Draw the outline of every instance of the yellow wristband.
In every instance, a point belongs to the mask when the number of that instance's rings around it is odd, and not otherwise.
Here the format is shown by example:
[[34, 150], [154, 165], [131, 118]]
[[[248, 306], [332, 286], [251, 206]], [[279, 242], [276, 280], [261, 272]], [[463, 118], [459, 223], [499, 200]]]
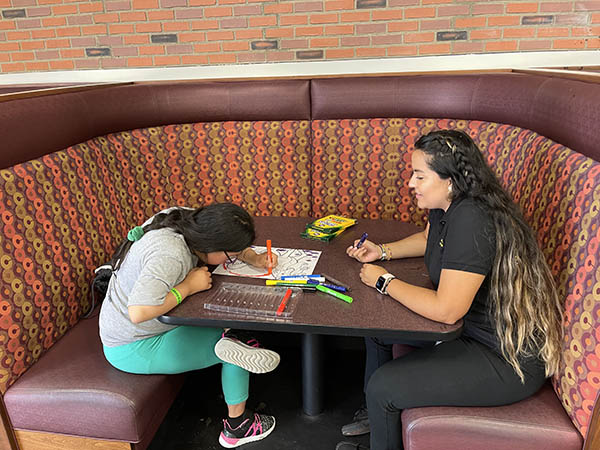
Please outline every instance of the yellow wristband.
[[173, 288], [169, 291], [175, 296], [178, 306], [182, 301], [183, 299], [180, 293], [177, 289]]

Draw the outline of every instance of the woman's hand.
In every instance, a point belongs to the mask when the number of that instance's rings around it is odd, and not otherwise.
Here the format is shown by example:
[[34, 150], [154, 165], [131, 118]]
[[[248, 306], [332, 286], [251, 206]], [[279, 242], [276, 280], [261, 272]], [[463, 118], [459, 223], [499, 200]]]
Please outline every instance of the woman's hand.
[[370, 262], [378, 260], [381, 258], [381, 251], [378, 245], [368, 240], [364, 241], [360, 248], [356, 248], [356, 244], [357, 245], [359, 241], [358, 239], [354, 241], [354, 245], [347, 248], [346, 253], [350, 256], [361, 262]]
[[198, 267], [192, 269], [185, 278], [181, 284], [185, 285], [187, 291], [187, 295], [191, 295], [198, 292], [210, 289], [212, 286], [212, 281], [211, 274], [206, 266], [198, 268]]
[[[268, 252], [264, 252], [258, 255], [252, 248], [246, 248], [242, 253], [243, 257], [243, 261], [255, 267], [268, 269], [269, 267], [272, 268], [276, 267], [278, 263], [278, 258], [277, 253], [271, 252], [272, 257], [272, 261], [270, 261], [268, 256]], [[268, 265], [271, 264], [271, 266]]]
[[379, 277], [384, 274], [388, 273], [388, 271], [382, 267], [377, 265], [369, 264], [363, 264], [360, 273], [360, 278], [363, 283], [370, 287], [374, 287]]

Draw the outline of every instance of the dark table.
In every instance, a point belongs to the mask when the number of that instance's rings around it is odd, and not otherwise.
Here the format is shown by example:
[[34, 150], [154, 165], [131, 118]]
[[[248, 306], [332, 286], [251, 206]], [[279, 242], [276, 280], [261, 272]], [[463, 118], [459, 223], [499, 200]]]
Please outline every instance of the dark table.
[[[310, 218], [272, 217], [255, 217], [257, 233], [256, 244], [264, 246], [267, 239], [271, 239], [274, 247], [311, 249], [323, 251], [314, 272], [327, 274], [351, 287], [349, 294], [355, 300], [350, 304], [322, 292], [303, 292], [290, 319], [265, 319], [257, 317], [241, 316], [206, 310], [203, 305], [214, 289], [224, 282], [264, 285], [264, 280], [229, 276], [213, 276], [213, 289], [191, 296], [167, 314], [158, 319], [167, 324], [224, 327], [243, 329], [294, 332], [302, 333], [303, 383], [303, 410], [308, 415], [318, 415], [323, 409], [321, 376], [322, 368], [322, 335], [372, 336], [414, 340], [446, 341], [456, 338], [462, 330], [462, 321], [452, 325], [435, 322], [418, 315], [392, 299], [363, 284], [359, 278], [361, 263], [347, 256], [345, 250], [366, 231], [373, 242], [390, 242], [407, 236], [419, 230], [415, 225], [401, 222], [382, 220], [361, 220], [328, 243], [304, 239], [300, 235]], [[406, 282], [425, 287], [432, 287], [422, 258], [411, 258], [400, 260], [377, 262]]]

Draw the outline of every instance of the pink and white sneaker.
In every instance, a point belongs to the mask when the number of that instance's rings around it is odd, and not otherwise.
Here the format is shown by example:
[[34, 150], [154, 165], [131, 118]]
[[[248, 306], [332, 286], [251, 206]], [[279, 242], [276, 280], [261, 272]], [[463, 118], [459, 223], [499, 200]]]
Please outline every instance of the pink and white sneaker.
[[231, 428], [228, 420], [224, 419], [224, 429], [221, 433], [219, 439], [220, 445], [226, 448], [234, 448], [247, 443], [261, 440], [268, 436], [274, 429], [276, 421], [273, 416], [254, 413], [252, 417], [248, 418], [240, 425], [236, 428]]

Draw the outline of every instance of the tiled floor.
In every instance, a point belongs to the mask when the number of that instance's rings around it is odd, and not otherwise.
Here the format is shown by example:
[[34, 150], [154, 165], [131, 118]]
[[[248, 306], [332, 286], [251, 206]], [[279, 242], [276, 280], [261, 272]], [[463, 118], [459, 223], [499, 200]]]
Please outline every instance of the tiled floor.
[[[281, 336], [269, 335], [262, 339], [268, 346], [280, 352], [282, 359], [278, 368], [270, 374], [251, 376], [251, 389], [249, 405], [274, 415], [277, 421], [277, 426], [273, 433], [265, 440], [240, 447], [245, 450], [334, 450], [337, 442], [343, 439], [339, 428], [350, 419], [362, 400], [362, 375], [364, 368], [364, 354], [361, 341], [355, 338], [337, 338], [336, 343], [327, 339], [326, 380], [325, 412], [312, 418], [303, 414], [301, 394], [301, 358], [297, 336], [288, 335], [282, 345], [272, 345], [273, 340], [281, 344]], [[222, 428], [222, 418], [226, 411], [220, 388], [220, 367], [212, 367], [189, 375], [184, 387], [160, 428], [148, 450], [213, 450], [222, 449], [218, 442], [218, 436]], [[355, 440], [368, 445], [368, 435]]]

